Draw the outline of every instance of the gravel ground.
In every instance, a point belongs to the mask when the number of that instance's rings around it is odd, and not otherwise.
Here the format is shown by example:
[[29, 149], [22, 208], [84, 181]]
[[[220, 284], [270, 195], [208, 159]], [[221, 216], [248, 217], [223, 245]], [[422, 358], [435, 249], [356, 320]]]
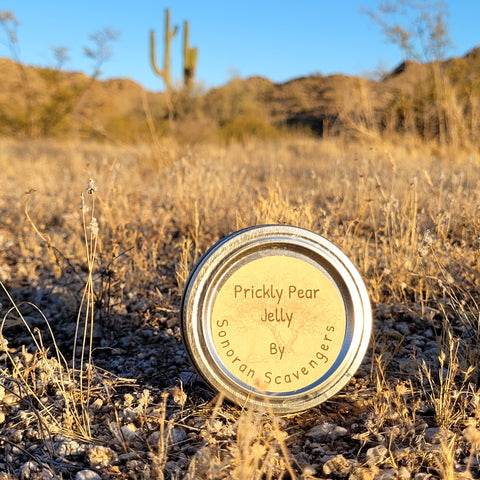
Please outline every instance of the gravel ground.
[[[478, 188], [466, 192], [468, 173], [438, 177], [443, 189], [437, 199], [439, 211], [432, 210], [428, 200], [438, 189], [431, 169], [419, 172], [413, 183], [399, 182], [407, 196], [381, 186], [378, 178], [390, 179], [396, 164], [379, 173], [379, 156], [372, 159], [375, 175], [356, 175], [371, 162], [328, 160], [316, 173], [297, 164], [304, 145], [263, 155], [251, 149], [229, 159], [230, 170], [214, 155], [179, 163], [159, 187], [155, 176], [151, 199], [139, 189], [152, 177], [150, 164], [145, 164], [140, 188], [131, 190], [126, 181], [103, 190], [122, 202], [104, 206], [104, 255], [125, 247], [113, 263], [99, 257], [94, 276], [95, 316], [91, 339], [83, 350], [92, 357], [92, 368], [80, 361], [84, 313], [76, 334], [77, 316], [87, 273], [77, 212], [66, 211], [50, 181], [44, 185], [36, 212], [44, 230], [73, 256], [65, 258], [24, 223], [17, 185], [5, 199], [0, 217], [0, 278], [29, 327], [28, 331], [6, 293], [0, 288], [1, 347], [0, 352], [0, 479], [72, 479], [294, 479], [409, 480], [479, 478], [480, 425], [478, 300], [478, 223], [470, 205]], [[256, 218], [297, 224], [308, 200], [318, 214], [320, 224], [337, 240], [347, 239], [346, 246], [361, 260], [370, 255], [364, 266], [366, 280], [379, 300], [373, 307], [373, 334], [366, 356], [354, 378], [334, 397], [307, 412], [280, 418], [264, 413], [244, 411], [218, 398], [195, 374], [186, 357], [181, 341], [178, 316], [181, 295], [178, 266], [182, 266], [182, 242], [188, 239], [195, 243], [190, 252], [199, 253], [244, 216], [252, 225]], [[283, 152], [291, 166], [289, 185], [300, 204], [280, 201], [289, 196], [262, 189], [266, 183], [284, 185], [288, 169], [266, 170], [265, 161]], [[89, 152], [78, 158], [71, 151], [71, 178], [80, 177], [84, 163], [96, 162]], [[357, 220], [375, 209], [385, 213], [385, 225], [378, 227], [371, 219]], [[259, 177], [243, 198], [244, 210], [230, 207], [255, 175]], [[96, 161], [113, 173], [117, 159], [100, 153]], [[137, 156], [121, 172], [127, 180], [139, 170]], [[414, 255], [418, 244], [424, 256], [415, 259], [417, 271], [400, 263]], [[435, 221], [440, 232], [432, 244], [422, 240]], [[413, 240], [411, 218], [423, 229]], [[39, 155], [24, 168], [34, 169], [43, 157]], [[225, 209], [220, 216], [211, 215], [208, 209]], [[255, 165], [241, 159], [256, 154]], [[340, 202], [350, 215], [338, 214]], [[37, 168], [49, 171], [50, 163], [41, 163]], [[218, 224], [218, 218], [228, 218], [228, 226]], [[441, 254], [440, 260], [432, 258], [435, 247]], [[12, 158], [29, 158], [21, 151]], [[410, 206], [402, 211], [401, 198]], [[317, 143], [312, 147], [317, 163]], [[17, 168], [9, 175], [17, 180]], [[255, 204], [257, 212], [247, 216]]]
[[[90, 398], [75, 408], [68, 404], [70, 382], [59, 383], [61, 373], [41, 312], [49, 319], [57, 344], [67, 358], [71, 353], [76, 321], [75, 304], [68, 290], [52, 283], [49, 288], [37, 288], [33, 285], [11, 286], [10, 293], [30, 326], [42, 332], [48, 355], [35, 354], [31, 337], [23, 326], [7, 324], [4, 329], [9, 354], [1, 353], [2, 383], [0, 390], [0, 472], [0, 479], [95, 478], [289, 478], [413, 479], [440, 478], [449, 440], [455, 437], [456, 453], [453, 468], [463, 478], [475, 478], [476, 454], [470, 447], [472, 431], [455, 432], [438, 426], [433, 408], [419, 391], [418, 371], [423, 361], [434, 371], [439, 365], [439, 333], [442, 329], [441, 313], [433, 309], [421, 312], [402, 306], [374, 305], [374, 331], [370, 348], [354, 379], [336, 396], [320, 406], [299, 414], [277, 419], [262, 413], [246, 413], [228, 403], [218, 407], [216, 396], [196, 376], [188, 362], [181, 342], [178, 318], [180, 292], [169, 277], [173, 266], [165, 265], [165, 274], [153, 288], [118, 298], [111, 296], [108, 304], [99, 306], [93, 337], [93, 370], [91, 376]], [[240, 459], [257, 458], [258, 475], [240, 471]], [[82, 431], [72, 418], [71, 411], [88, 416], [88, 430]], [[255, 433], [245, 445], [245, 421]], [[3, 316], [10, 306], [6, 294], [1, 294]], [[15, 359], [17, 372], [13, 371], [10, 358]], [[21, 379], [32, 387], [28, 393]]]

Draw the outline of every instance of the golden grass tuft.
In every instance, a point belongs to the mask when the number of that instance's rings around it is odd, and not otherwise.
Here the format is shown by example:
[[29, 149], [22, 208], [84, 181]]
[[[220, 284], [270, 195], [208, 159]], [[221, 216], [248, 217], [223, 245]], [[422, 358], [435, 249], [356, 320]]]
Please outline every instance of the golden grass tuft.
[[[479, 398], [480, 160], [477, 156], [434, 152], [412, 144], [394, 145], [378, 141], [365, 144], [291, 137], [264, 142], [250, 140], [230, 145], [199, 144], [193, 148], [168, 143], [135, 147], [44, 141], [22, 143], [1, 139], [0, 166], [4, 175], [0, 201], [1, 360], [0, 441], [12, 462], [3, 465], [18, 476], [22, 467], [15, 464], [9, 428], [22, 428], [21, 437], [29, 440], [39, 430], [38, 448], [49, 457], [48, 467], [64, 475], [80, 457], [59, 460], [59, 434], [78, 442], [87, 459], [81, 468], [97, 469], [106, 478], [236, 478], [322, 478], [336, 465], [347, 465], [350, 478], [373, 478], [382, 471], [434, 474], [441, 478], [467, 478], [478, 464]], [[215, 241], [238, 228], [265, 223], [290, 223], [316, 231], [341, 247], [363, 274], [374, 309], [374, 331], [370, 349], [356, 377], [337, 396], [314, 410], [283, 419], [204, 400], [209, 394], [190, 386], [176, 385], [181, 367], [141, 375], [132, 383], [94, 366], [97, 357], [127, 365], [145, 361], [145, 349], [155, 335], [178, 342], [178, 309], [183, 285], [195, 261]], [[314, 425], [337, 422], [349, 433], [336, 439], [313, 440], [309, 433]], [[32, 446], [31, 463], [43, 463]], [[57, 322], [68, 330], [55, 330]], [[91, 177], [87, 193], [80, 197]]]

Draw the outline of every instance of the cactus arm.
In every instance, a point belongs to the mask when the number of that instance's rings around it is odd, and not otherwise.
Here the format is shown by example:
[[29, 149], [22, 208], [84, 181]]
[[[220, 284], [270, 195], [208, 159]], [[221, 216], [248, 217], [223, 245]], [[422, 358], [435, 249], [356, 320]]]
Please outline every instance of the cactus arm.
[[152, 29], [150, 32], [150, 58], [152, 67], [154, 71], [158, 76], [163, 77], [164, 75], [164, 71], [160, 70], [156, 62], [155, 38], [155, 33]]
[[184, 81], [185, 87], [189, 88], [194, 77], [197, 60], [198, 51], [196, 47], [191, 47], [188, 45], [189, 41], [189, 26], [188, 21], [184, 21], [184, 42], [183, 46], [184, 74]]
[[150, 43], [151, 63], [153, 69], [157, 75], [164, 79], [167, 90], [169, 90], [171, 82], [170, 79], [170, 42], [172, 38], [176, 35], [178, 28], [176, 25], [171, 31], [170, 27], [170, 13], [168, 9], [166, 9], [165, 14], [165, 35], [164, 66], [163, 70], [160, 70], [156, 62], [155, 35], [153, 30], [150, 31]]

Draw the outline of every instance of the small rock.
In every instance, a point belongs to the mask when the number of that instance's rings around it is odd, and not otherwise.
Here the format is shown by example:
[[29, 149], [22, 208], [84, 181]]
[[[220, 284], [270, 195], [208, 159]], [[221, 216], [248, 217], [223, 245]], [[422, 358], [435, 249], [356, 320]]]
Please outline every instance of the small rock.
[[396, 478], [396, 471], [392, 469], [388, 469], [384, 470], [381, 470], [374, 478], [374, 480], [395, 480]]
[[82, 470], [76, 473], [75, 480], [101, 480], [101, 477], [95, 472], [91, 470]]
[[94, 411], [98, 411], [102, 407], [104, 403], [102, 398], [97, 398], [90, 406]]
[[37, 475], [40, 469], [38, 464], [32, 461], [28, 461], [22, 466], [21, 471], [21, 478], [24, 479], [28, 480], [32, 478]]
[[59, 456], [66, 457], [74, 456], [79, 455], [83, 455], [85, 450], [85, 446], [78, 443], [75, 439], [63, 438], [56, 444], [55, 448], [56, 452]]
[[137, 415], [137, 411], [131, 407], [126, 407], [121, 413], [120, 418], [125, 422], [131, 422], [135, 419]]
[[49, 468], [39, 463], [32, 461], [28, 461], [22, 466], [20, 474], [20, 478], [24, 480], [52, 480], [54, 474], [52, 472]]
[[424, 433], [424, 437], [426, 442], [432, 444], [440, 444], [441, 440], [444, 436], [440, 427], [431, 427], [426, 429]]
[[317, 443], [313, 443], [312, 445], [311, 443], [312, 452], [317, 458], [325, 455], [325, 447]]
[[409, 470], [406, 467], [402, 466], [398, 469], [397, 473], [397, 477], [395, 477], [399, 480], [410, 480], [411, 478], [411, 474]]
[[88, 459], [91, 467], [107, 467], [115, 456], [115, 452], [108, 447], [99, 445], [95, 445], [90, 448], [88, 452]]
[[403, 373], [411, 374], [413, 375], [417, 373], [417, 369], [413, 360], [409, 358], [399, 359], [398, 364], [399, 370]]
[[320, 442], [333, 441], [340, 437], [346, 436], [348, 433], [347, 429], [338, 425], [331, 423], [327, 422], [320, 425], [315, 426], [306, 433], [307, 436], [312, 438], [316, 442]]
[[323, 473], [327, 475], [333, 475], [338, 477], [343, 478], [347, 477], [351, 471], [353, 467], [353, 462], [347, 459], [342, 455], [340, 454], [335, 456], [326, 462], [323, 466]]
[[187, 434], [186, 434], [185, 430], [179, 427], [176, 427], [172, 429], [171, 434], [171, 439], [173, 444], [176, 444], [181, 442], [187, 438]]
[[402, 466], [397, 469], [391, 469], [381, 470], [374, 478], [374, 480], [410, 480], [411, 476], [410, 472], [406, 468]]
[[329, 455], [325, 455], [319, 459], [323, 465], [329, 461], [334, 458], [335, 455], [327, 454]]
[[316, 473], [316, 469], [311, 465], [305, 465], [302, 469], [302, 475], [305, 476], [314, 476]]
[[160, 438], [160, 433], [159, 431], [155, 431], [149, 435], [147, 439], [147, 441], [150, 446], [154, 446], [158, 445]]
[[195, 382], [197, 378], [196, 374], [190, 371], [182, 371], [184, 372], [180, 372], [179, 377], [183, 385], [187, 385]]
[[6, 393], [4, 393], [2, 397], [2, 403], [5, 405], [12, 405], [18, 402], [18, 398], [15, 394], [8, 392]]
[[223, 422], [217, 419], [212, 419], [207, 421], [207, 428], [209, 432], [215, 433], [219, 433], [224, 427], [224, 426]]
[[133, 451], [131, 451], [126, 453], [118, 455], [118, 461], [121, 462], [127, 462], [134, 458], [138, 456], [138, 453]]
[[[178, 320], [177, 319], [176, 317], [171, 317], [173, 318], [169, 318], [166, 323], [168, 328], [170, 329], [177, 325]], [[173, 332], [172, 333], [173, 335]]]
[[130, 423], [126, 425], [125, 425], [120, 428], [122, 434], [124, 438], [127, 442], [130, 442], [136, 439], [137, 435], [138, 435], [137, 428], [134, 424]]
[[410, 328], [406, 323], [402, 322], [399, 322], [395, 324], [394, 328], [403, 335], [405, 336], [409, 334]]
[[370, 466], [381, 464], [385, 461], [388, 451], [385, 446], [379, 445], [380, 446], [373, 447], [367, 450], [366, 455], [367, 460], [367, 464]]
[[298, 465], [303, 469], [303, 467], [310, 465], [312, 458], [309, 454], [303, 451], [301, 451], [295, 455], [295, 459]]
[[414, 480], [427, 480], [431, 478], [432, 476], [431, 474], [427, 473], [418, 473], [414, 475]]
[[462, 461], [463, 464], [469, 465], [470, 469], [473, 468], [478, 468], [480, 464], [479, 460], [477, 458], [473, 457], [465, 457]]
[[352, 472], [350, 473], [349, 480], [374, 480], [375, 477], [379, 470], [377, 467], [374, 466], [370, 468], [360, 467], [354, 468]]
[[389, 328], [384, 330], [384, 336], [391, 339], [396, 341], [400, 341], [403, 339], [403, 335], [396, 330], [392, 328]]

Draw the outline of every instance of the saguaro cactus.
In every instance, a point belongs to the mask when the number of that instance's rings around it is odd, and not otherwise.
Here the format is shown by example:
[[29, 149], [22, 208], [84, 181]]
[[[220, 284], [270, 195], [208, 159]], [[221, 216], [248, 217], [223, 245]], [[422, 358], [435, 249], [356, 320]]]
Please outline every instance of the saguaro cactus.
[[178, 29], [177, 25], [170, 31], [170, 14], [169, 9], [165, 9], [165, 23], [164, 46], [164, 65], [163, 70], [159, 69], [156, 62], [155, 43], [155, 34], [153, 30], [150, 31], [150, 44], [151, 62], [154, 72], [164, 80], [167, 92], [170, 92], [171, 87], [170, 66], [170, 41], [176, 34]]
[[189, 47], [188, 43], [189, 41], [189, 25], [188, 21], [184, 21], [184, 36], [183, 53], [184, 67], [183, 71], [184, 83], [186, 89], [189, 90], [191, 86], [195, 73], [196, 64], [197, 60], [197, 55], [198, 51], [196, 47]]

